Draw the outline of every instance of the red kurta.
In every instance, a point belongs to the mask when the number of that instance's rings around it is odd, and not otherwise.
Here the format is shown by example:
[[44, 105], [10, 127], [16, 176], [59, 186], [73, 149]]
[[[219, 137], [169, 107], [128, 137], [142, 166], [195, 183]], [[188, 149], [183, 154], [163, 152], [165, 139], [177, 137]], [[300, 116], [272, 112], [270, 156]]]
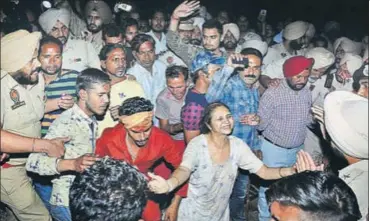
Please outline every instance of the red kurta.
[[[100, 156], [109, 156], [115, 159], [126, 161], [128, 163], [137, 167], [141, 173], [146, 174], [156, 161], [160, 160], [162, 157], [176, 169], [182, 161], [183, 151], [178, 149], [170, 135], [158, 128], [153, 126], [147, 145], [139, 150], [134, 162], [128, 150], [125, 140], [126, 136], [126, 130], [123, 125], [124, 124], [119, 123], [114, 127], [105, 129], [99, 139], [97, 140], [95, 153]], [[143, 219], [147, 221], [156, 221], [160, 220], [160, 210], [158, 204], [150, 200], [149, 199], [143, 213]], [[182, 186], [176, 194], [186, 198], [187, 189], [187, 185]]]

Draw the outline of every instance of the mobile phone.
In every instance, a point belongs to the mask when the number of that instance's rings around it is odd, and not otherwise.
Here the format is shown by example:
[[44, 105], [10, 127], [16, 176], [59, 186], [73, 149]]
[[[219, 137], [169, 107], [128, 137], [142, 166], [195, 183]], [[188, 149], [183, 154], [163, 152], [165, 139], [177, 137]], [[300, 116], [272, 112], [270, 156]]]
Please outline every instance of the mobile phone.
[[265, 9], [261, 9], [258, 16], [258, 20], [262, 22], [264, 22], [266, 19], [267, 14], [267, 10]]
[[249, 62], [248, 58], [243, 58], [243, 60], [241, 60], [233, 59], [232, 62], [233, 64], [237, 64], [248, 65], [249, 63]]
[[324, 86], [326, 88], [330, 89], [332, 86], [333, 81], [334, 77], [334, 74], [328, 73], [326, 79]]
[[130, 12], [132, 10], [132, 6], [128, 4], [119, 2], [115, 4], [114, 8], [114, 12], [117, 13], [122, 10], [128, 12]]

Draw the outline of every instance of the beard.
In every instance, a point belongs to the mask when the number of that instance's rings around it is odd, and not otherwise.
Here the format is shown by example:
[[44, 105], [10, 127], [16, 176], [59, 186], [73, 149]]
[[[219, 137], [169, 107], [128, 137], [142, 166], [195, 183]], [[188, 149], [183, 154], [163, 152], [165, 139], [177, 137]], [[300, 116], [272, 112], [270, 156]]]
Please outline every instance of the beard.
[[197, 45], [200, 46], [202, 42], [201, 41], [200, 39], [191, 39], [189, 43], [193, 45]]
[[291, 48], [296, 51], [302, 49], [303, 48], [303, 44], [298, 43], [297, 40], [292, 40], [289, 44], [290, 48]]
[[113, 75], [119, 78], [122, 78], [126, 76], [126, 68], [120, 68], [122, 69], [117, 69], [117, 70]]
[[14, 80], [19, 83], [17, 84], [24, 85], [34, 85], [38, 83], [38, 76], [35, 81], [31, 79], [31, 75], [35, 74], [35, 73], [39, 72], [39, 68], [35, 69], [37, 70], [32, 71], [30, 75], [28, 75], [25, 73], [21, 71], [16, 72], [13, 76]]
[[163, 27], [165, 26], [159, 25], [153, 25], [152, 28], [153, 31], [158, 33], [163, 32], [165, 28]]
[[225, 43], [223, 44], [225, 49], [228, 50], [232, 50], [236, 48], [237, 46], [237, 42], [229, 41], [225, 41], [227, 42], [223, 42]]
[[104, 25], [99, 25], [98, 27], [97, 25], [90, 23], [92, 24], [89, 24], [87, 28], [88, 28], [89, 31], [93, 33], [97, 33], [102, 30], [102, 26]]
[[303, 89], [307, 83], [301, 84], [294, 84], [289, 80], [288, 79], [286, 80], [288, 85], [291, 89], [295, 91], [299, 91]]

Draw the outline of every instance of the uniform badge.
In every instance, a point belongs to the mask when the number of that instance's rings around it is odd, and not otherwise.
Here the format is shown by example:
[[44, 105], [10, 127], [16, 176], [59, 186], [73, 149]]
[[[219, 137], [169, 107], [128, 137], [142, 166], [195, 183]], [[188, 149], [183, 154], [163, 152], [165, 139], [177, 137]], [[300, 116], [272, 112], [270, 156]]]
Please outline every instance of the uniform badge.
[[15, 103], [11, 106], [12, 110], [13, 110], [26, 104], [25, 101], [20, 101], [20, 99], [19, 92], [15, 89], [11, 89], [11, 91], [9, 92], [11, 100]]

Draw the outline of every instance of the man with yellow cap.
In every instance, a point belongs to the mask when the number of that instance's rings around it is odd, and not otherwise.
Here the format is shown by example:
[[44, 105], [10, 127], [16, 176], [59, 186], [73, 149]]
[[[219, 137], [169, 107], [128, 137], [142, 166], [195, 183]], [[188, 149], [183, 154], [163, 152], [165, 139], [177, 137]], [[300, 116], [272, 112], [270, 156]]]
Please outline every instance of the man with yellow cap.
[[[176, 169], [180, 164], [182, 159], [182, 153], [178, 148], [168, 133], [154, 126], [152, 121], [153, 117], [153, 104], [148, 99], [137, 97], [133, 97], [124, 101], [119, 110], [119, 121], [121, 122], [114, 127], [105, 129], [101, 137], [97, 140], [95, 153], [101, 157], [108, 156], [125, 161], [130, 164], [136, 166], [140, 172], [146, 174], [163, 158]], [[147, 221], [159, 221], [161, 216], [160, 209], [156, 195], [150, 196], [141, 218]], [[166, 212], [166, 217], [171, 216], [171, 220], [176, 220], [172, 217], [176, 214], [181, 198], [186, 196], [187, 189], [185, 186], [180, 188], [171, 204]]]
[[[39, 77], [38, 71], [40, 64], [37, 58], [37, 51], [41, 35], [40, 31], [31, 33], [25, 30], [20, 30], [4, 36], [1, 41], [1, 129], [16, 134], [28, 137], [39, 138], [41, 134], [41, 126], [40, 121], [44, 113], [44, 81], [42, 76]], [[31, 220], [38, 221], [51, 219], [47, 210], [34, 190], [30, 181], [26, 173], [25, 166], [27, 159], [27, 155], [23, 154], [12, 154], [7, 162], [1, 164], [1, 202], [6, 203], [19, 220]], [[36, 140], [34, 138], [31, 152], [34, 152]]]
[[73, 39], [72, 36], [76, 33], [71, 33], [69, 28], [70, 26], [70, 12], [66, 9], [63, 8], [59, 9], [51, 8], [40, 15], [39, 19], [39, 23], [41, 27], [46, 34], [56, 38], [60, 40], [63, 44], [63, 52], [62, 69], [68, 69], [75, 70], [79, 72], [87, 68], [95, 68], [100, 69], [100, 61], [97, 53], [91, 43], [89, 43], [80, 39]]

